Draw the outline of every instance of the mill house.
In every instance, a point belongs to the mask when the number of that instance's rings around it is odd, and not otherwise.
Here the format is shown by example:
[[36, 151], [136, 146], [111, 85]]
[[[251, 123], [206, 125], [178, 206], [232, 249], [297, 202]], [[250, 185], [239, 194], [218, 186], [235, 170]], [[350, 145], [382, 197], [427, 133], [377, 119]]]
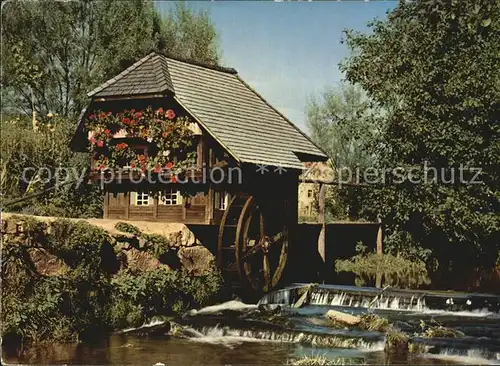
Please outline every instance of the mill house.
[[[82, 113], [72, 143], [73, 150], [89, 151], [94, 181], [102, 186], [104, 191], [104, 219], [143, 220], [218, 226], [219, 265], [248, 279], [255, 289], [271, 289], [279, 279], [287, 253], [288, 232], [297, 222], [298, 209], [297, 205], [299, 176], [305, 162], [325, 161], [327, 157], [307, 136], [244, 81], [234, 69], [175, 58], [158, 52], [152, 52], [119, 74], [88, 93], [89, 105]], [[259, 252], [265, 256], [258, 261], [266, 274], [259, 284], [251, 274], [250, 257]]]

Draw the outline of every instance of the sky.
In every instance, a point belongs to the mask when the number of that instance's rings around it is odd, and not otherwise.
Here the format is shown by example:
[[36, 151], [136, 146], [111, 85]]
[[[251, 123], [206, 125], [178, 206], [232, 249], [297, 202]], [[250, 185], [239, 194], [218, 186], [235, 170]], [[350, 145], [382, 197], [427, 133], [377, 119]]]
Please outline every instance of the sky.
[[[387, 11], [398, 5], [396, 1], [321, 1], [316, 2], [294, 1], [235, 1], [188, 1], [189, 6], [195, 9], [203, 9], [208, 11], [219, 34], [222, 54], [221, 64], [235, 68], [243, 79], [253, 87], [269, 102], [299, 127], [306, 132], [306, 107], [308, 98], [320, 96], [326, 88], [337, 87], [343, 78], [338, 66], [339, 62], [348, 55], [347, 45], [341, 43], [344, 28], [368, 32], [366, 23], [376, 18], [385, 19]], [[157, 6], [161, 12], [166, 12], [172, 6], [172, 2], [156, 2]]]

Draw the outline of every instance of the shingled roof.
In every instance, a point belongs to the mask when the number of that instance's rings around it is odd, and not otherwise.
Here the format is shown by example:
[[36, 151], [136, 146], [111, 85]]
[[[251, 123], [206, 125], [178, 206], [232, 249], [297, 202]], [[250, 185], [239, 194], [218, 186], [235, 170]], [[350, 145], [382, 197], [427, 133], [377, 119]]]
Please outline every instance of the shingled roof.
[[95, 99], [104, 97], [149, 94], [173, 95], [174, 99], [238, 160], [245, 163], [263, 164], [301, 169], [303, 164], [299, 156], [303, 154], [310, 156], [308, 160], [319, 161], [326, 160], [326, 155], [301, 131], [291, 122], [268, 103], [254, 90], [239, 77], [235, 69], [206, 65], [172, 58], [157, 52], [152, 52], [118, 75], [87, 94]]

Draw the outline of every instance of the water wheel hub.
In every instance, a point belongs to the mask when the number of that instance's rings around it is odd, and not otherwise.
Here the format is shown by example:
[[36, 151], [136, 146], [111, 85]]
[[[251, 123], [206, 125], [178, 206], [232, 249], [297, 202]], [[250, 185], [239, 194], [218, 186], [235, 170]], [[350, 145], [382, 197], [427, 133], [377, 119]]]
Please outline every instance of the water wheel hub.
[[[268, 292], [277, 285], [281, 278], [286, 264], [288, 252], [288, 234], [286, 218], [286, 206], [277, 204], [271, 205], [265, 200], [259, 203], [251, 196], [242, 197], [236, 196], [232, 200], [222, 218], [219, 232], [218, 255], [218, 262], [227, 281], [233, 284], [238, 283], [255, 293]], [[276, 201], [281, 204], [285, 201]]]

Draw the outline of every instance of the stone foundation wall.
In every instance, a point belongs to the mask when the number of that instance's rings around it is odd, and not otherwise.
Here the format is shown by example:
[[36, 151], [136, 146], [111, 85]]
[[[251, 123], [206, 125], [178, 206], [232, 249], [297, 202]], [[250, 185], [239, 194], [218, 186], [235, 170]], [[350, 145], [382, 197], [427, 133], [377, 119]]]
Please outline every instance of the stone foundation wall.
[[[212, 269], [215, 262], [215, 256], [197, 240], [193, 232], [185, 224], [174, 224], [150, 222], [126, 222], [136, 228], [141, 233], [135, 234], [118, 230], [115, 226], [123, 221], [118, 220], [96, 219], [67, 219], [74, 222], [83, 221], [107, 231], [113, 251], [119, 264], [119, 269], [128, 269], [140, 271], [147, 271], [161, 267], [176, 269], [184, 269], [193, 276], [205, 275]], [[13, 239], [19, 243], [23, 243], [28, 240], [32, 241], [38, 239], [26, 237], [26, 220], [34, 220], [47, 224], [46, 232], [51, 233], [51, 223], [62, 218], [12, 214], [3, 212], [1, 220], [1, 233], [4, 240]], [[68, 270], [64, 261], [51, 254], [41, 246], [34, 248], [29, 247], [28, 252], [39, 274], [46, 275], [54, 275], [61, 274]], [[154, 245], [151, 241], [158, 241], [158, 237], [164, 247], [164, 253], [154, 254]], [[115, 260], [110, 258], [108, 253], [107, 260], [111, 262]]]

